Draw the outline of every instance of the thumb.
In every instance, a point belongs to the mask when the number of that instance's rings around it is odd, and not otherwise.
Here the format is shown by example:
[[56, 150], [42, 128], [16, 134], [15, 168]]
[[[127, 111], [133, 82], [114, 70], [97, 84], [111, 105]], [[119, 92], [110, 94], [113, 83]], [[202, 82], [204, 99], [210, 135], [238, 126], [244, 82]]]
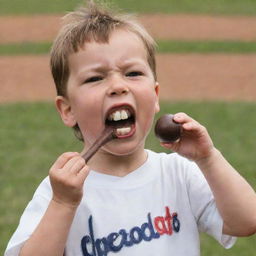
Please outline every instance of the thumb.
[[83, 184], [88, 175], [90, 170], [89, 171], [89, 166], [87, 165], [85, 165], [79, 172], [77, 175], [80, 179]]
[[160, 145], [165, 148], [175, 152], [177, 152], [179, 147], [179, 139], [178, 141], [172, 142], [167, 142], [169, 143], [165, 142], [161, 142]]

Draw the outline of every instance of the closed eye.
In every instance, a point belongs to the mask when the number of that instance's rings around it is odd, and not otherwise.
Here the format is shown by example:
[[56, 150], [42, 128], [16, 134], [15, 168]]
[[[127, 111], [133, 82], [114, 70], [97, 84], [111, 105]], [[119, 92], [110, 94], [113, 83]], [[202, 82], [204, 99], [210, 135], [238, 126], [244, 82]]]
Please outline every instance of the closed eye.
[[87, 79], [86, 79], [84, 83], [91, 83], [99, 81], [103, 79], [101, 76], [94, 76], [92, 77], [91, 77]]
[[126, 76], [131, 77], [141, 76], [144, 74], [140, 71], [134, 71], [126, 73]]

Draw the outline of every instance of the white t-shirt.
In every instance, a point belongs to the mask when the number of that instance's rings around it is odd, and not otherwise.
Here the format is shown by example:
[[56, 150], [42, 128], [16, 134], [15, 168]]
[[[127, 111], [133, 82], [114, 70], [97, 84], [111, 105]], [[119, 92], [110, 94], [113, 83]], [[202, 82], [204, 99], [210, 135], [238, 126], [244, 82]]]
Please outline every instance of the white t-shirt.
[[[199, 232], [205, 232], [212, 236], [226, 248], [230, 248], [235, 242], [235, 238], [222, 234], [223, 221], [218, 212], [212, 194], [204, 177], [196, 164], [176, 154], [155, 153], [148, 150], [148, 159], [141, 167], [124, 177], [118, 177], [91, 171], [84, 184], [84, 196], [78, 208], [69, 233], [65, 252], [65, 256], [104, 256], [119, 255], [126, 256], [157, 255], [166, 256], [170, 255], [187, 256], [200, 256], [200, 245]], [[40, 185], [36, 191], [31, 201], [26, 208], [21, 218], [19, 226], [9, 242], [5, 256], [13, 256], [18, 255], [21, 247], [35, 229], [47, 208], [52, 196], [52, 192], [48, 176]]]

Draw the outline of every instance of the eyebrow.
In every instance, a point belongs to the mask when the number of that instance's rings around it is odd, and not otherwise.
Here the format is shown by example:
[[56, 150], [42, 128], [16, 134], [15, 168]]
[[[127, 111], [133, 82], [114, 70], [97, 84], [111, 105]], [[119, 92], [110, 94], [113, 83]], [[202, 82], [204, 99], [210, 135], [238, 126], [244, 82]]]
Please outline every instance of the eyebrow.
[[87, 66], [83, 68], [83, 66], [77, 73], [78, 77], [83, 76], [85, 73], [90, 72], [103, 72], [104, 68], [103, 65], [99, 64], [93, 64], [88, 66]]
[[128, 66], [135, 65], [139, 64], [140, 66], [141, 64], [144, 65], [145, 63], [145, 62], [138, 58], [134, 58], [124, 61], [124, 66]]
[[[78, 73], [78, 76], [82, 75], [87, 72], [103, 72], [110, 68], [109, 63], [97, 63], [84, 67], [86, 68], [82, 68]], [[142, 65], [145, 66], [145, 62], [138, 58], [134, 58], [130, 59], [127, 60], [123, 61], [122, 61], [121, 65], [118, 65], [119, 68], [128, 68], [132, 66], [138, 65]]]

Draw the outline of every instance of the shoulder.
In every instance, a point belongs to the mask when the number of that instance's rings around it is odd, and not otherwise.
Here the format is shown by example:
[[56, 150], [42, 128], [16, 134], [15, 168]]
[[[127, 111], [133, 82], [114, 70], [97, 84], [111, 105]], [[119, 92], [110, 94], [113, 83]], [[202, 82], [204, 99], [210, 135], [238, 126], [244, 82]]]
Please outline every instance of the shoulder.
[[188, 159], [183, 157], [176, 153], [165, 153], [163, 152], [159, 153], [149, 150], [147, 150], [149, 157], [150, 158], [152, 162], [158, 162], [156, 163], [161, 164], [162, 167], [174, 169], [186, 169], [195, 168], [196, 166], [196, 164]]
[[176, 153], [159, 153], [148, 150], [148, 154], [151, 162], [156, 167], [161, 170], [162, 174], [165, 175], [178, 177], [182, 179], [190, 179], [192, 175], [193, 176], [201, 176], [201, 172], [197, 165], [192, 161], [188, 159], [183, 157]]
[[34, 198], [35, 197], [39, 196], [44, 198], [48, 200], [50, 200], [52, 196], [52, 190], [49, 177], [47, 176], [39, 185], [36, 190], [34, 194]]

